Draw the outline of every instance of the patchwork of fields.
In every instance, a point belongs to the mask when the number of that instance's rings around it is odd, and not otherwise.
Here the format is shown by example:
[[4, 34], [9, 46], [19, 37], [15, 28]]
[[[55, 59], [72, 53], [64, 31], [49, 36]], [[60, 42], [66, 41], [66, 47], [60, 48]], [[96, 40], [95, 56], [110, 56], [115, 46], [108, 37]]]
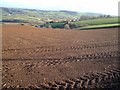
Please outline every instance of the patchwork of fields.
[[70, 90], [72, 89], [77, 90], [85, 88], [110, 88], [119, 89], [120, 85], [120, 68], [119, 63], [120, 65], [118, 47], [120, 46], [120, 42], [118, 42], [118, 29], [116, 28], [112, 28], [92, 30], [67, 30], [55, 29], [37, 28], [29, 26], [21, 25], [14, 25], [10, 24], [12, 25], [3, 25], [2, 28], [2, 33], [3, 37], [2, 40], [3, 50], [2, 48], [3, 72], [2, 70], [3, 75], [2, 80], [3, 78], [3, 83], [2, 88], [6, 89], [9, 88], [21, 88], [46, 90], [47, 89], [58, 90], [63, 90], [65, 89]]

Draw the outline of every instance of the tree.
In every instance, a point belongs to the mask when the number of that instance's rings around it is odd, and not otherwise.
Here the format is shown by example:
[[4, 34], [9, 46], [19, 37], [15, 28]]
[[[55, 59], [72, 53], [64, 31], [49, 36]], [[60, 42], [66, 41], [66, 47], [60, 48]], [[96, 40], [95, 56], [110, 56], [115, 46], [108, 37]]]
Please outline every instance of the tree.
[[69, 24], [65, 24], [64, 28], [66, 29], [70, 29], [70, 28]]
[[48, 28], [52, 28], [51, 24], [50, 26], [49, 24]]

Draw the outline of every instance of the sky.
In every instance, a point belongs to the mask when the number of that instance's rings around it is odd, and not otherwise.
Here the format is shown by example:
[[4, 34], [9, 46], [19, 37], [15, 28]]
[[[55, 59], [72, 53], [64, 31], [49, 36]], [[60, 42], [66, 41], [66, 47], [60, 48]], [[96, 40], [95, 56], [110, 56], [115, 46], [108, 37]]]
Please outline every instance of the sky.
[[1, 7], [9, 7], [22, 8], [33, 9], [48, 10], [67, 10], [81, 12], [90, 12], [99, 13], [113, 15], [118, 15], [118, 4], [119, 0], [2, 0], [2, 2], [0, 4]]

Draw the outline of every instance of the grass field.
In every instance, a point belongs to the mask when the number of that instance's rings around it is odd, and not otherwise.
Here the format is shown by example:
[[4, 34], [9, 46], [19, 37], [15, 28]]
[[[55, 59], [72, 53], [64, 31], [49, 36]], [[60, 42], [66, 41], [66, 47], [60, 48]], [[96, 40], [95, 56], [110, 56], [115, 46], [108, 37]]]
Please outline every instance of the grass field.
[[[73, 22], [71, 23], [79, 26], [80, 25], [96, 25], [109, 24], [117, 24], [118, 22], [118, 18], [99, 18], [101, 19], [97, 19], [85, 20], [77, 22]], [[119, 22], [120, 24], [120, 21]]]
[[80, 29], [96, 29], [105, 28], [109, 28], [120, 27], [120, 24], [104, 24], [100, 25], [90, 25], [81, 27], [79, 28], [75, 28], [79, 30]]
[[6, 25], [4, 24], [2, 27], [2, 63], [2, 78], [3, 82], [2, 84], [2, 88], [7, 90], [11, 87], [13, 89], [17, 90], [21, 88], [25, 88], [28, 90], [36, 90], [34, 89], [41, 90], [68, 90], [91, 89], [96, 89], [107, 88], [112, 89], [119, 90], [120, 80], [120, 61], [118, 60], [119, 56], [118, 48], [120, 44], [118, 41], [118, 29], [116, 28], [111, 28], [95, 30], [75, 30], [53, 29], [55, 30], [44, 28], [37, 28], [25, 25], [14, 24], [13, 26], [12, 24]]
[[[112, 17], [110, 18], [101, 18], [95, 19], [83, 20], [79, 21], [69, 22], [69, 24], [72, 30], [73, 29], [96, 29], [99, 28], [97, 29], [102, 28], [109, 28], [116, 27], [120, 27], [119, 23], [120, 21], [119, 22], [117, 17]], [[64, 26], [66, 22], [54, 22], [52, 23], [48, 23], [44, 25], [44, 27], [48, 27], [49, 25], [53, 27], [51, 28], [64, 28]]]
[[83, 29], [96, 28], [100, 28], [104, 27], [102, 28], [107, 27], [116, 27], [120, 26], [119, 24], [120, 22], [118, 19], [118, 18], [113, 17], [111, 18], [102, 18], [96, 19], [86, 20], [75, 22], [71, 22], [71, 24], [72, 24], [79, 28], [79, 29]]

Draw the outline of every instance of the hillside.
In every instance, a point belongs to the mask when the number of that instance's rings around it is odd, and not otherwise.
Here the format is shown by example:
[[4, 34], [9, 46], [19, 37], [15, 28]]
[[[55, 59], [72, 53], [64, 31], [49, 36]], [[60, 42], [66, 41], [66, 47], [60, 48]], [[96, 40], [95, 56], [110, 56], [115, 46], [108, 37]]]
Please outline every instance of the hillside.
[[67, 11], [63, 10], [55, 11], [43, 10], [29, 9], [13, 8], [9, 8], [1, 7], [0, 10], [2, 10], [2, 14], [3, 22], [6, 21], [14, 22], [14, 19], [17, 23], [17, 21], [20, 22], [31, 22], [42, 23], [46, 21], [51, 21], [51, 20], [55, 21], [68, 20], [76, 18], [78, 18], [83, 15], [86, 16], [99, 16], [102, 14], [94, 13], [80, 13], [73, 11]]
[[116, 17], [108, 15], [104, 15], [97, 13], [81, 13], [73, 11], [59, 10], [60, 11], [44, 10], [29, 9], [15, 8], [9, 8], [1, 7], [0, 10], [2, 10], [2, 20], [0, 20], [1, 21], [4, 23], [4, 22], [8, 22], [23, 23], [28, 23], [30, 25], [38, 27], [44, 27], [49, 28], [47, 27], [58, 28], [64, 28], [65, 24], [67, 24], [68, 23], [71, 29], [91, 29], [111, 27], [117, 27], [119, 26], [118, 21], [119, 23], [118, 17]]

